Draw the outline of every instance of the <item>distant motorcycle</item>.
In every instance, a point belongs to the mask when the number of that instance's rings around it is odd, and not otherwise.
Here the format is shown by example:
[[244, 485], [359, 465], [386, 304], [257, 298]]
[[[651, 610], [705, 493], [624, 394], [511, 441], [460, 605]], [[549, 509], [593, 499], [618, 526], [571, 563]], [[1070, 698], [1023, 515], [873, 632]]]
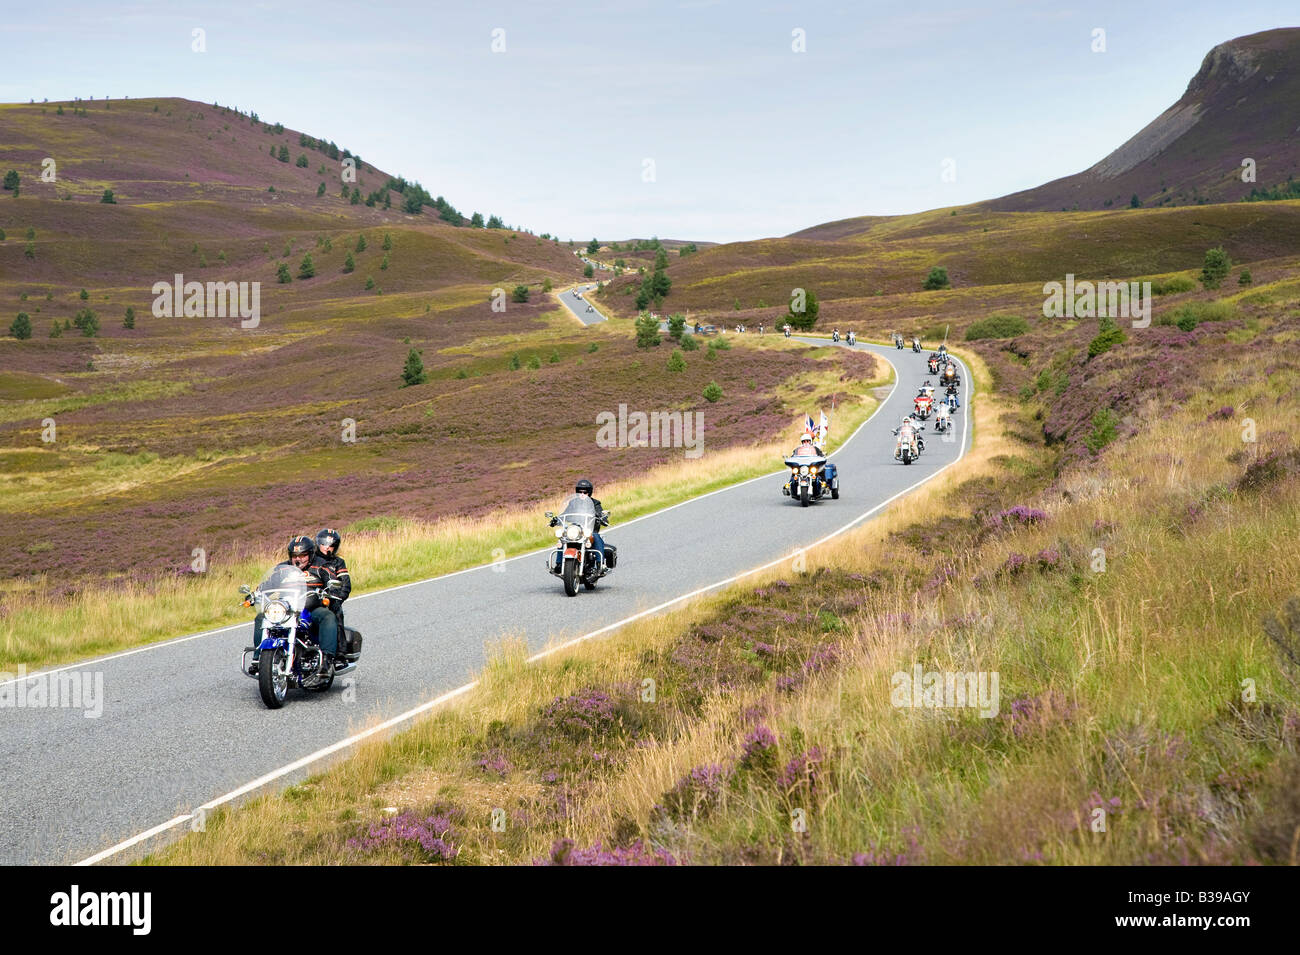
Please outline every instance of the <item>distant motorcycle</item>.
[[832, 342], [837, 343], [840, 341], [840, 336], [838, 330], [834, 330], [832, 334]]
[[915, 353], [921, 353], [921, 346], [919, 340], [913, 337], [912, 342], [912, 351]]
[[782, 491], [784, 495], [800, 502], [801, 506], [806, 507], [814, 500], [820, 500], [828, 490], [832, 499], [839, 499], [839, 484], [836, 466], [822, 454], [816, 453], [814, 448], [814, 453], [808, 454], [793, 453], [783, 461], [790, 470], [790, 478], [783, 486]]
[[960, 379], [958, 375], [957, 368], [954, 363], [950, 362], [945, 366], [941, 376], [941, 384], [960, 387]]
[[856, 347], [856, 336], [854, 332], [850, 331], [847, 335], [847, 344], [852, 347]]
[[923, 394], [915, 397], [914, 402], [914, 414], [921, 420], [926, 420], [932, 411], [933, 399], [930, 395]]
[[937, 357], [932, 355], [927, 361], [928, 370], [930, 374], [938, 374], [939, 370]]
[[594, 536], [602, 524], [607, 525], [610, 512], [606, 510], [604, 522], [598, 517], [591, 496], [575, 494], [568, 501], [559, 516], [547, 511], [546, 516], [555, 530], [557, 543], [547, 560], [547, 569], [551, 574], [562, 578], [566, 595], [576, 596], [579, 584], [589, 591], [594, 589], [598, 580], [614, 568], [603, 559], [601, 553], [594, 545]]
[[[290, 686], [320, 692], [328, 690], [337, 676], [355, 669], [358, 664], [362, 645], [362, 635], [354, 629], [341, 626], [339, 636], [341, 659], [335, 663], [331, 674], [322, 678], [319, 672], [321, 650], [311, 624], [310, 614], [316, 601], [327, 604], [330, 598], [309, 591], [305, 573], [290, 565], [276, 565], [255, 591], [244, 585], [239, 592], [245, 596], [245, 605], [256, 608], [263, 618], [262, 640], [258, 647], [244, 648], [242, 670], [245, 674], [258, 680], [260, 696], [269, 709], [283, 708]], [[255, 662], [249, 658], [254, 652], [259, 656]]]

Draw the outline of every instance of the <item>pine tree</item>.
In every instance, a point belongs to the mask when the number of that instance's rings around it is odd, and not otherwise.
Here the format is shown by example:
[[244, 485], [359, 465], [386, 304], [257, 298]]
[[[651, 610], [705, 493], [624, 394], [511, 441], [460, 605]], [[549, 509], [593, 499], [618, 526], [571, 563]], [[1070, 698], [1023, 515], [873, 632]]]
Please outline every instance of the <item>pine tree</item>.
[[342, 272], [349, 273], [353, 271], [355, 267], [353, 255], [350, 251], [346, 257]]
[[391, 233], [385, 232], [382, 244], [382, 248], [385, 252], [391, 250], [393, 245], [392, 240]]
[[24, 312], [19, 312], [11, 325], [9, 330], [12, 337], [19, 340], [23, 340], [30, 339], [32, 334], [32, 326], [28, 314]]
[[123, 327], [127, 329], [134, 329], [135, 325], [135, 315], [133, 307], [128, 306], [126, 310], [123, 322]]
[[279, 283], [284, 284], [290, 283], [292, 279], [288, 265], [282, 262], [278, 265], [277, 275]]
[[424, 383], [427, 379], [419, 353], [415, 348], [411, 348], [408, 353], [402, 375], [404, 386], [411, 386]]
[[304, 279], [312, 278], [315, 274], [314, 265], [311, 254], [307, 253], [304, 257], [300, 265], [299, 272], [299, 278]]
[[365, 251], [367, 244], [364, 234], [359, 234], [355, 247], [355, 251], [359, 253]]

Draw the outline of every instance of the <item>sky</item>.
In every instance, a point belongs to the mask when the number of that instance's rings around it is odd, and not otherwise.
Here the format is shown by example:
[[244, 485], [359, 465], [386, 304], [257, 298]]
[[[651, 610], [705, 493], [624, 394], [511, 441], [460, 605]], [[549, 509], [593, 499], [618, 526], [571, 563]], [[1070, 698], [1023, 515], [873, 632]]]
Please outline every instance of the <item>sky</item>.
[[[1296, 0], [1060, 3], [1034, 0], [746, 3], [739, 0], [586, 0], [506, 2], [94, 2], [9, 4], [0, 23], [0, 101], [172, 96], [236, 107], [350, 149], [386, 172], [418, 181], [465, 213], [499, 214], [507, 224], [575, 239], [670, 238], [721, 242], [783, 235], [826, 221], [856, 216], [907, 213], [992, 198], [1075, 173], [1093, 164], [1178, 100], [1211, 47], [1237, 36], [1300, 23]], [[195, 30], [202, 30], [204, 51], [195, 51]]]

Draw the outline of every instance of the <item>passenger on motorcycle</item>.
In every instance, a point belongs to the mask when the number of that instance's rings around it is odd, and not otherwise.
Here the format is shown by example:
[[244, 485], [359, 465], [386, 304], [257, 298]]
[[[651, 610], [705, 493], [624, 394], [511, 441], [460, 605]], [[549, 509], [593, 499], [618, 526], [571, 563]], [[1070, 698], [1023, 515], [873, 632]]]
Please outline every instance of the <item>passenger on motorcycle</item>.
[[330, 607], [337, 619], [337, 629], [340, 634], [343, 630], [343, 604], [350, 595], [351, 587], [351, 578], [345, 561], [338, 553], [341, 543], [341, 536], [338, 531], [331, 528], [322, 528], [315, 537], [316, 557], [312, 567], [312, 571], [320, 571], [326, 582], [326, 594], [330, 599]]
[[[594, 498], [594, 487], [591, 481], [587, 479], [581, 479], [576, 484], [574, 490], [576, 494], [591, 497], [597, 515], [596, 528], [592, 536], [592, 543], [607, 564], [610, 569], [616, 567], [617, 557], [617, 548], [613, 545], [606, 544], [599, 532], [599, 528], [603, 526], [609, 526], [609, 521], [600, 501]], [[551, 527], [559, 523], [559, 517], [553, 517], [550, 522]]]
[[[310, 618], [322, 651], [320, 673], [327, 676], [332, 670], [332, 659], [337, 650], [337, 622], [333, 612], [319, 603], [319, 596], [329, 583], [329, 573], [320, 568], [312, 566], [316, 555], [315, 544], [311, 537], [297, 536], [290, 540], [287, 550], [289, 559], [277, 567], [292, 566], [303, 572], [309, 592], [308, 605], [316, 604], [310, 612]], [[259, 648], [262, 640], [263, 616], [260, 612], [255, 619], [254, 647]], [[252, 661], [257, 662], [259, 654], [255, 649]]]

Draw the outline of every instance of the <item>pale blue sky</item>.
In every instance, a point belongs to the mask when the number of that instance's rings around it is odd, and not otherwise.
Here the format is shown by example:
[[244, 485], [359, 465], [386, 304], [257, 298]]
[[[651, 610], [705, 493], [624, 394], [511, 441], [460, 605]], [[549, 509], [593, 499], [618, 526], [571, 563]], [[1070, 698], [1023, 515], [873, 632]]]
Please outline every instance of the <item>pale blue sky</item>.
[[[164, 2], [102, 3], [10, 4], [0, 22], [1, 101], [171, 95], [237, 106], [352, 149], [381, 168], [418, 180], [463, 210], [500, 214], [507, 222], [574, 239], [649, 236], [725, 241], [785, 234], [827, 220], [870, 214], [902, 213], [994, 197], [1081, 170], [1099, 159], [1177, 99], [1211, 47], [1235, 36], [1300, 23], [1295, 0], [1067, 3], [997, 0], [836, 3], [697, 0], [429, 3]], [[1107, 52], [1091, 52], [1093, 28], [1106, 29]], [[205, 29], [207, 52], [191, 52], [191, 30]], [[956, 160], [956, 182], [940, 179], [943, 159]], [[794, 29], [806, 31], [806, 53], [791, 51]], [[505, 30], [505, 53], [490, 50], [495, 28]], [[655, 182], [642, 181], [646, 158], [655, 161]]]

